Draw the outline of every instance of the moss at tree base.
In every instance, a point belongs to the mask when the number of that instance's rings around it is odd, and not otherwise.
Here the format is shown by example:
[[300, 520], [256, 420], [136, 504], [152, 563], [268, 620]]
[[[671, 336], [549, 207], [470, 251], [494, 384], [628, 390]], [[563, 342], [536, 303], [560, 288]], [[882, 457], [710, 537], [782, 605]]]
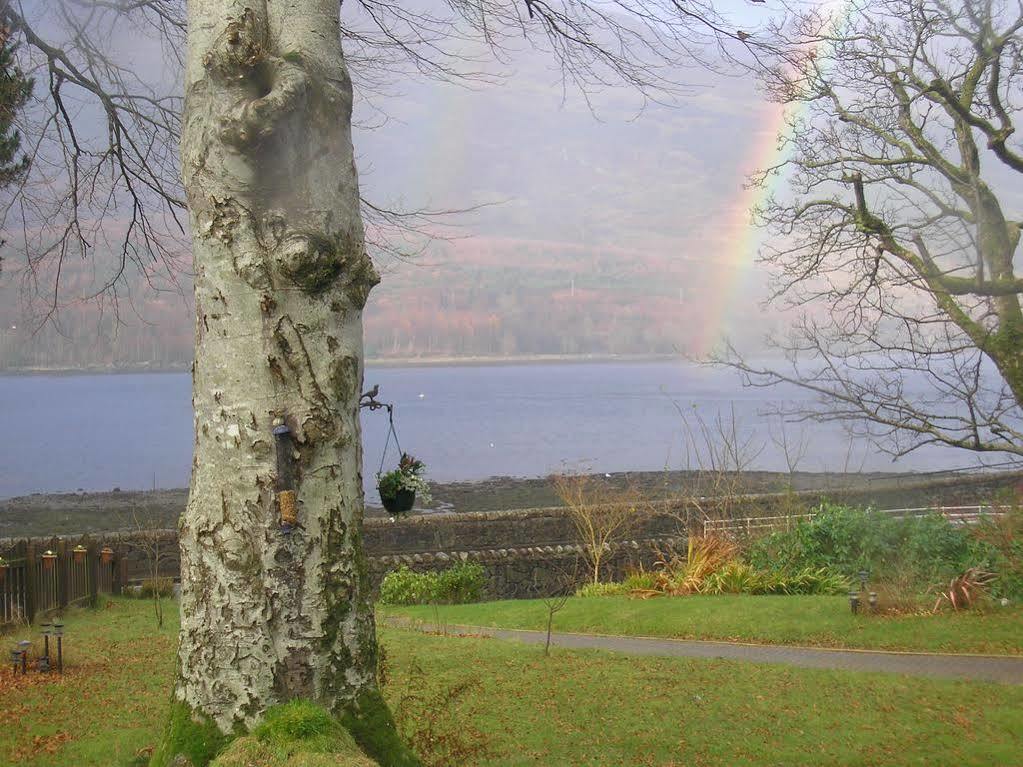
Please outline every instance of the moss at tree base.
[[267, 709], [262, 722], [250, 734], [234, 737], [222, 734], [212, 721], [194, 714], [186, 704], [175, 700], [164, 739], [153, 754], [149, 767], [328, 767], [420, 767], [420, 762], [399, 737], [389, 710], [378, 691], [360, 696], [359, 702], [339, 719], [321, 706], [307, 700], [296, 700]]
[[255, 764], [264, 767], [376, 767], [377, 763], [363, 754], [353, 738], [326, 709], [307, 701], [296, 700], [268, 710], [262, 723], [248, 736], [239, 738], [229, 745], [210, 767], [248, 767]]
[[163, 738], [151, 757], [150, 767], [206, 767], [230, 740], [229, 736], [223, 734], [209, 718], [194, 713], [188, 705], [175, 699], [172, 703], [169, 721]]
[[339, 718], [341, 723], [351, 734], [366, 753], [375, 758], [381, 767], [421, 767], [421, 762], [400, 737], [389, 708], [377, 689], [364, 692], [351, 704], [341, 712]]

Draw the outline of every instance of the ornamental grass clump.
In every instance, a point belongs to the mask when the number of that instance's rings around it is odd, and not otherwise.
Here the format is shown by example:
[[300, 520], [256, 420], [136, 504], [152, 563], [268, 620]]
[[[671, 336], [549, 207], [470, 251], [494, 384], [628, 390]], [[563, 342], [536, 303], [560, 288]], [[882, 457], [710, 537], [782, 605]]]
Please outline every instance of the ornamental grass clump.
[[711, 536], [693, 536], [689, 538], [685, 559], [675, 555], [661, 556], [657, 562], [653, 589], [663, 594], [675, 596], [700, 593], [707, 578], [728, 563], [738, 558], [739, 548], [732, 540]]

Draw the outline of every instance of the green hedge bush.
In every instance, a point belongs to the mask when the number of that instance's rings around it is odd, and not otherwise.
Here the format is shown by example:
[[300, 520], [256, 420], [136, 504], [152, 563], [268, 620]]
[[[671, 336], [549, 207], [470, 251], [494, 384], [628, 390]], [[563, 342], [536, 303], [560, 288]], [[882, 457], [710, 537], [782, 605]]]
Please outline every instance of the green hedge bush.
[[824, 503], [813, 518], [798, 521], [791, 530], [775, 532], [751, 542], [746, 553], [747, 561], [759, 570], [790, 574], [810, 569], [826, 568], [855, 582], [859, 570], [869, 570], [871, 582], [890, 580], [913, 584], [921, 589], [945, 582], [975, 565], [994, 572], [1000, 577], [993, 590], [997, 594], [1016, 592], [1019, 584], [1012, 582], [1004, 553], [978, 534], [987, 522], [977, 527], [953, 524], [938, 514], [898, 518], [869, 509], [856, 509]]
[[449, 604], [476, 602], [482, 598], [485, 584], [485, 570], [479, 563], [463, 562], [442, 571], [418, 573], [404, 565], [386, 575], [381, 584], [379, 600], [382, 604], [407, 605], [444, 603]]

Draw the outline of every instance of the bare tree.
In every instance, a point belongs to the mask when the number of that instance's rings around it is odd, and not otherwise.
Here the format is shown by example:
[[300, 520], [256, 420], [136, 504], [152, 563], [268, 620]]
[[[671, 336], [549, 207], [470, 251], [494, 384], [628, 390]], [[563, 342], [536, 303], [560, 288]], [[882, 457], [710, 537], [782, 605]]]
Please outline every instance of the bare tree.
[[[780, 452], [785, 460], [787, 472], [789, 476], [789, 487], [791, 488], [794, 476], [800, 465], [806, 457], [809, 447], [808, 437], [805, 426], [801, 425], [796, 433], [790, 434], [790, 423], [783, 415], [779, 415], [775, 420], [768, 422], [768, 429], [771, 441]], [[777, 426], [771, 426], [774, 422]]]
[[704, 521], [714, 518], [730, 518], [741, 504], [750, 486], [747, 473], [767, 445], [754, 434], [744, 429], [731, 404], [727, 416], [718, 410], [710, 420], [695, 409], [688, 411], [672, 401], [681, 419], [686, 487], [682, 495], [684, 503], [673, 512], [681, 527], [689, 533], [702, 532]]
[[164, 593], [168, 588], [173, 590], [173, 581], [169, 578], [161, 578], [162, 566], [173, 557], [174, 552], [168, 550], [164, 544], [163, 527], [163, 515], [158, 509], [147, 505], [141, 508], [133, 502], [129, 514], [131, 528], [136, 534], [133, 541], [145, 557], [147, 578], [140, 586], [143, 597], [147, 590], [153, 603], [154, 614], [158, 629], [162, 629], [164, 622]]
[[591, 583], [599, 584], [606, 557], [611, 551], [613, 545], [621, 540], [649, 511], [649, 505], [642, 502], [637, 492], [630, 489], [612, 489], [600, 483], [594, 475], [587, 473], [553, 475], [550, 479], [556, 493], [565, 505], [589, 564]]
[[1023, 11], [1018, 4], [999, 0], [882, 0], [875, 2], [853, 1], [839, 11], [800, 10], [775, 29], [778, 55], [761, 75], [773, 98], [790, 105], [787, 128], [780, 140], [783, 161], [755, 178], [760, 185], [787, 176], [791, 189], [772, 197], [757, 213], [773, 237], [761, 257], [777, 277], [771, 300], [800, 314], [789, 336], [771, 342], [785, 353], [785, 362], [773, 366], [752, 361], [731, 347], [714, 360], [740, 371], [748, 385], [796, 384], [819, 395], [819, 401], [792, 411], [803, 418], [844, 421], [850, 429], [898, 457], [929, 443], [1023, 456], [1023, 344], [1022, 279], [1013, 273], [1021, 227], [1016, 193], [1023, 157], [1013, 124], [1021, 105], [1020, 77], [1023, 72]]
[[[376, 640], [362, 545], [361, 443], [358, 405], [363, 375], [362, 310], [378, 277], [367, 244], [351, 136], [353, 100], [410, 74], [467, 80], [488, 77], [480, 62], [509, 55], [523, 43], [546, 49], [560, 66], [566, 84], [587, 97], [609, 85], [623, 85], [649, 98], [668, 98], [676, 89], [679, 62], [703, 62], [709, 44], [750, 45], [750, 33], [733, 29], [702, 1], [646, 0], [635, 4], [486, 0], [472, 5], [456, 0], [430, 7], [361, 0], [340, 15], [338, 0], [189, 0], [186, 11], [176, 0], [60, 0], [39, 4], [0, 0], [0, 20], [22, 41], [30, 72], [43, 83], [35, 106], [31, 171], [4, 212], [4, 230], [20, 231], [29, 282], [52, 285], [50, 310], [59, 309], [59, 279], [67, 259], [110, 248], [119, 255], [98, 292], [115, 292], [127, 268], [170, 275], [192, 254], [196, 331], [193, 389], [195, 448], [188, 506], [180, 524], [182, 594], [178, 673], [169, 730], [152, 763], [206, 765], [227, 733], [250, 728], [273, 703], [300, 697], [317, 701], [339, 716], [370, 755], [392, 765], [418, 763], [400, 741], [376, 682]], [[163, 39], [176, 76], [147, 71], [123, 50], [153, 34]], [[399, 220], [378, 205], [375, 221]]]

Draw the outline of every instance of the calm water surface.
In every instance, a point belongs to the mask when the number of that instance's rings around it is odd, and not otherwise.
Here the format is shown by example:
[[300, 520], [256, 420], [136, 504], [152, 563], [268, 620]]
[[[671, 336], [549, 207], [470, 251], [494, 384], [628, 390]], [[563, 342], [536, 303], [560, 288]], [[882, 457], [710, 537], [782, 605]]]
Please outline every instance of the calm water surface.
[[[539, 476], [567, 467], [606, 471], [686, 468], [681, 421], [676, 406], [712, 419], [719, 409], [727, 413], [733, 405], [740, 424], [766, 446], [754, 468], [782, 471], [785, 461], [771, 441], [764, 411], [773, 398], [798, 399], [799, 393], [742, 389], [734, 375], [674, 363], [566, 364], [440, 367], [368, 368], [365, 385], [381, 384], [380, 400], [393, 402], [401, 447], [427, 462], [430, 477], [441, 481], [479, 479], [494, 475]], [[187, 486], [193, 438], [188, 373], [0, 377], [0, 498], [38, 492]], [[962, 453], [932, 447], [893, 465], [888, 457], [859, 445], [850, 468], [869, 470], [931, 470], [968, 464]], [[801, 470], [843, 470], [848, 443], [839, 425], [814, 425], [809, 432], [810, 448]], [[363, 412], [365, 475], [369, 486], [379, 465], [387, 431], [386, 411]], [[393, 445], [385, 464], [398, 461]]]

